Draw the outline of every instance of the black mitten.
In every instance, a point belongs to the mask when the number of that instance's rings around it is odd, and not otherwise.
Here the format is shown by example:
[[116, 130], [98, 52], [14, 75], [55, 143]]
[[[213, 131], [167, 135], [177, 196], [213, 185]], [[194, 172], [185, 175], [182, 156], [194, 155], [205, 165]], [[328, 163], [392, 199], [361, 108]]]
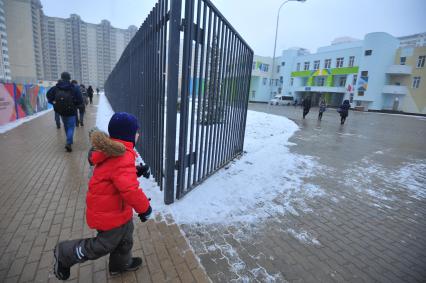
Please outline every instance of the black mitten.
[[147, 210], [143, 213], [138, 214], [139, 219], [140, 217], [141, 222], [145, 222], [149, 219], [152, 212], [152, 209], [150, 205]]
[[143, 176], [148, 179], [150, 175], [150, 170], [149, 166], [145, 165], [144, 166], [141, 162], [139, 166], [138, 164], [136, 167], [137, 172], [136, 173], [138, 177], [139, 177]]

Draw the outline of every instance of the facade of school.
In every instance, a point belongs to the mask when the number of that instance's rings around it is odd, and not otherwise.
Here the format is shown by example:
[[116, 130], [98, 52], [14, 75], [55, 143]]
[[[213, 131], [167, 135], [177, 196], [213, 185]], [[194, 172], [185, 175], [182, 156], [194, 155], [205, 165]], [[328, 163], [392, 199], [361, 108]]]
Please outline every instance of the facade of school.
[[320, 99], [325, 99], [330, 106], [338, 106], [345, 99], [350, 100], [352, 107], [362, 111], [375, 110], [388, 110], [415, 113], [426, 114], [426, 40], [426, 33], [398, 38], [383, 32], [377, 32], [366, 34], [363, 40], [349, 38], [340, 38], [333, 41], [331, 45], [319, 48], [316, 53], [311, 54], [308, 50], [301, 48], [295, 48], [282, 51], [281, 56], [275, 59], [275, 69], [271, 70], [272, 58], [255, 56], [253, 64], [252, 79], [250, 90], [250, 101], [257, 102], [268, 102], [273, 96], [280, 95], [289, 96], [299, 103], [305, 96], [310, 96], [314, 105], [318, 103]]

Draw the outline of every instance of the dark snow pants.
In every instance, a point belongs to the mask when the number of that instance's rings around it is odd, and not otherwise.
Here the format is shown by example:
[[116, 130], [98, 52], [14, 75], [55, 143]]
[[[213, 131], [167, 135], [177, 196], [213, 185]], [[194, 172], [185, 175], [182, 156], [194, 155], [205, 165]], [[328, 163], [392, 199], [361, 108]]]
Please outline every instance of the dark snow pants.
[[131, 262], [132, 256], [131, 251], [133, 244], [133, 233], [134, 227], [131, 219], [129, 222], [117, 228], [107, 231], [99, 231], [96, 237], [92, 238], [64, 241], [58, 244], [59, 251], [58, 253], [59, 261], [65, 266], [70, 267], [74, 264], [97, 259], [108, 254], [110, 255], [109, 260], [109, 270], [122, 270]]

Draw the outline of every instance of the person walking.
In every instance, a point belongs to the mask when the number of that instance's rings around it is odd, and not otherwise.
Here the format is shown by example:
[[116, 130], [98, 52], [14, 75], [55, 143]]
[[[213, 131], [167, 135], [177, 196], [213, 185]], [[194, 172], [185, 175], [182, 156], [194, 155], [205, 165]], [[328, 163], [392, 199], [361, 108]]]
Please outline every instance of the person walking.
[[87, 92], [89, 100], [90, 100], [90, 104], [94, 103], [93, 102], [93, 97], [94, 91], [91, 85], [89, 85], [88, 89], [87, 87]]
[[309, 112], [311, 107], [311, 97], [310, 96], [306, 97], [303, 101], [303, 118], [304, 120], [306, 116]]
[[[54, 117], [57, 129], [60, 129], [60, 114], [55, 110], [55, 106], [54, 109]], [[48, 100], [49, 104], [53, 104], [51, 105], [54, 106], [54, 104], [50, 103], [49, 98]], [[61, 81], [59, 80], [56, 82], [58, 83]]]
[[48, 102], [53, 105], [54, 109], [61, 117], [66, 135], [66, 143], [65, 148], [68, 152], [72, 152], [73, 137], [76, 121], [77, 110], [77, 106], [84, 102], [83, 101], [82, 96], [79, 89], [70, 83], [71, 77], [68, 72], [63, 72], [61, 75], [61, 80], [59, 80], [57, 84], [48, 91], [47, 96]]
[[323, 99], [322, 99], [319, 106], [319, 111], [318, 120], [321, 121], [322, 119], [323, 114], [326, 110], [327, 105], [326, 104], [325, 100]]
[[87, 225], [92, 229], [97, 229], [97, 237], [63, 241], [58, 243], [54, 249], [54, 274], [60, 280], [67, 280], [70, 276], [70, 270], [73, 265], [90, 260], [94, 260], [109, 254], [109, 272], [111, 276], [119, 275], [124, 272], [137, 270], [142, 264], [142, 258], [132, 256], [133, 238], [134, 227], [133, 222], [133, 210], [137, 211], [140, 222], [145, 222], [149, 219], [152, 212], [150, 201], [139, 186], [138, 175], [139, 169], [135, 169], [136, 152], [134, 146], [139, 136], [137, 132], [139, 127], [136, 117], [128, 113], [120, 112], [113, 115], [108, 126], [109, 137], [106, 133], [96, 131], [90, 134], [90, 138], [93, 148], [89, 153], [88, 159], [95, 167], [89, 182], [86, 197], [86, 215]]
[[99, 96], [99, 92], [100, 92], [99, 88], [96, 88], [97, 95]]
[[350, 108], [350, 105], [349, 100], [344, 100], [343, 104], [339, 107], [339, 111], [341, 118], [341, 124], [342, 126], [345, 122], [347, 117], [348, 117], [348, 113]]
[[83, 84], [79, 85], [77, 81], [76, 80], [72, 80], [71, 82], [75, 87], [79, 89], [82, 96], [82, 102], [81, 104], [77, 106], [76, 126], [76, 127], [83, 126], [84, 126], [83, 119], [84, 121], [85, 108], [88, 103], [88, 99], [87, 92]]

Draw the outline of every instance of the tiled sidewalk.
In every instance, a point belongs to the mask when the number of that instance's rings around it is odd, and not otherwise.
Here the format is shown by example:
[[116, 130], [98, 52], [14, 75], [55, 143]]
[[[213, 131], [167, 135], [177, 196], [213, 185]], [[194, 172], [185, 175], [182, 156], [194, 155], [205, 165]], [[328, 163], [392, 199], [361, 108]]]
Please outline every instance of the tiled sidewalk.
[[[52, 250], [58, 241], [67, 239], [92, 236], [96, 233], [87, 227], [85, 220], [85, 196], [87, 188], [88, 174], [87, 151], [89, 147], [88, 131], [95, 123], [97, 106], [93, 105], [88, 107], [84, 128], [76, 128], [73, 153], [66, 153], [64, 147], [65, 136], [63, 130], [56, 130], [52, 111], [4, 134], [0, 134], [0, 282], [53, 282], [57, 281], [52, 272], [53, 255]], [[143, 267], [135, 272], [130, 272], [119, 277], [109, 278], [107, 267], [107, 257], [77, 265], [72, 268], [70, 282], [210, 282], [176, 224], [169, 225], [161, 219], [153, 220], [143, 224], [138, 219], [134, 219], [135, 227], [133, 253], [143, 258]]]

